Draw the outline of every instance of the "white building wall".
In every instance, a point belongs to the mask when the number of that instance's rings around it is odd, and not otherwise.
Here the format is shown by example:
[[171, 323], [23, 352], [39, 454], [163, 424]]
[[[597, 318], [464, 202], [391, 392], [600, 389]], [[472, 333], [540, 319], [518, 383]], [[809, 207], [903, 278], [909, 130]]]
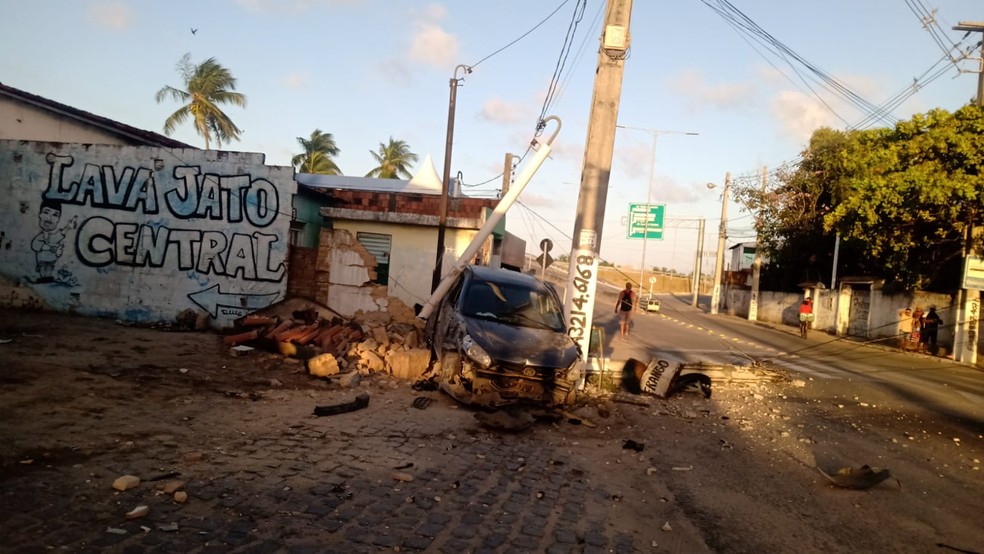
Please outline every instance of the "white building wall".
[[[437, 242], [437, 229], [432, 227], [351, 220], [336, 220], [332, 223], [336, 229], [348, 231], [354, 239], [358, 232], [364, 232], [388, 235], [392, 236], [389, 273], [388, 294], [398, 298], [409, 306], [424, 303], [430, 296], [435, 260], [435, 250]], [[443, 260], [445, 269], [451, 267], [476, 234], [476, 230], [447, 229], [445, 237], [446, 253]]]
[[125, 145], [123, 141], [115, 135], [78, 121], [72, 118], [60, 116], [49, 111], [4, 97], [0, 97], [0, 140], [19, 140], [95, 144]]
[[238, 317], [283, 298], [286, 291], [286, 257], [291, 198], [296, 189], [292, 168], [265, 166], [263, 154], [141, 147], [9, 141], [0, 141], [0, 189], [5, 200], [0, 205], [0, 274], [9, 282], [39, 296], [52, 309], [138, 322], [169, 321], [188, 308], [210, 313], [214, 327], [226, 326]]

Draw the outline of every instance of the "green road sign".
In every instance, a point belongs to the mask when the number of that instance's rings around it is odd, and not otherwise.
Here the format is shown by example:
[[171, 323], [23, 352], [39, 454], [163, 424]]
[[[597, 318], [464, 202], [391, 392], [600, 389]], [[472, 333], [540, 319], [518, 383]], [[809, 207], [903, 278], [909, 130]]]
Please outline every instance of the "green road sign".
[[627, 230], [627, 238], [632, 239], [640, 239], [644, 238], [649, 239], [662, 240], [664, 223], [665, 205], [660, 204], [630, 203]]

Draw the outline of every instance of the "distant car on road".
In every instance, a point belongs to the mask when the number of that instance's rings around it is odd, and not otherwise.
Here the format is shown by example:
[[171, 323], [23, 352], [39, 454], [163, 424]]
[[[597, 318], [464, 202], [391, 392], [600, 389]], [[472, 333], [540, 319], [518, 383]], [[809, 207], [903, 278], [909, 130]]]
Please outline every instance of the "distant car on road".
[[570, 404], [576, 396], [575, 387], [581, 376], [579, 347], [568, 334], [560, 299], [554, 289], [533, 276], [507, 270], [472, 265], [465, 268], [453, 286], [428, 319], [425, 328], [425, 336], [441, 367], [438, 381], [442, 390], [463, 403], [490, 406], [495, 406], [527, 401], [548, 404]]
[[649, 295], [644, 301], [643, 305], [645, 310], [649, 312], [659, 313], [661, 306], [660, 302], [654, 295]]

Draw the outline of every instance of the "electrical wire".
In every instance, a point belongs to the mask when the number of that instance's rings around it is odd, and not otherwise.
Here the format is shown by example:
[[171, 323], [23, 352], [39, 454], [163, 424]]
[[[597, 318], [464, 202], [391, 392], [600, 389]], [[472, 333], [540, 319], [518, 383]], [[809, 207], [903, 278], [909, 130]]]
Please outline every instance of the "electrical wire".
[[[769, 64], [791, 81], [789, 77], [749, 41], [755, 41], [778, 58], [783, 60], [798, 76], [808, 90], [851, 130], [867, 128], [881, 121], [894, 125], [899, 121], [889, 114], [916, 93], [924, 86], [934, 81], [948, 70], [948, 66], [940, 68], [941, 63], [954, 60], [953, 51], [960, 51], [961, 43], [942, 44], [941, 31], [935, 17], [935, 12], [930, 13], [920, 0], [905, 0], [910, 8], [931, 33], [944, 52], [944, 56], [907, 86], [877, 107], [797, 54], [764, 30], [727, 0], [700, 0], [720, 16], [741, 35], [743, 39]], [[806, 68], [823, 88], [850, 103], [865, 113], [865, 117], [855, 124], [850, 124], [826, 103], [806, 81], [807, 77], [801, 74], [794, 62]], [[801, 155], [771, 166], [778, 168], [793, 169], [803, 160]], [[970, 49], [962, 53], [958, 59], [966, 59]]]
[[554, 10], [532, 28], [511, 42], [486, 56], [470, 66], [473, 70], [478, 65], [500, 53], [521, 40], [530, 34], [541, 26], [560, 10], [564, 6], [571, 0], [564, 0]]
[[573, 40], [576, 34], [578, 24], [582, 20], [586, 4], [586, 0], [578, 0], [575, 6], [562, 47], [551, 78], [537, 122], [537, 137], [542, 133], [544, 124], [544, 119], [553, 102], [555, 94], [559, 85], [560, 78], [569, 55]]

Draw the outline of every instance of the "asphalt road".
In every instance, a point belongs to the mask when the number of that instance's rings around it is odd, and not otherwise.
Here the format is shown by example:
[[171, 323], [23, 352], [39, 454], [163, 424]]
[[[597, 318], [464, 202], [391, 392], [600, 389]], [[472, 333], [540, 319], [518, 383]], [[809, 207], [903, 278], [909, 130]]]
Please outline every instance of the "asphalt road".
[[813, 380], [818, 386], [817, 390], [830, 395], [851, 395], [862, 387], [870, 393], [913, 405], [929, 413], [947, 417], [972, 429], [984, 429], [984, 371], [946, 359], [923, 354], [899, 352], [894, 346], [877, 341], [862, 342], [813, 330], [805, 340], [799, 337], [797, 328], [749, 321], [725, 314], [709, 315], [708, 298], [702, 298], [700, 308], [690, 306], [691, 297], [662, 295], [660, 313], [635, 313], [630, 338], [619, 340], [613, 300], [609, 303], [602, 299], [596, 305], [595, 324], [605, 329], [605, 344], [610, 367], [619, 367], [628, 357], [647, 362], [655, 357], [683, 362], [747, 365], [758, 362], [773, 363], [791, 372], [796, 378]]

